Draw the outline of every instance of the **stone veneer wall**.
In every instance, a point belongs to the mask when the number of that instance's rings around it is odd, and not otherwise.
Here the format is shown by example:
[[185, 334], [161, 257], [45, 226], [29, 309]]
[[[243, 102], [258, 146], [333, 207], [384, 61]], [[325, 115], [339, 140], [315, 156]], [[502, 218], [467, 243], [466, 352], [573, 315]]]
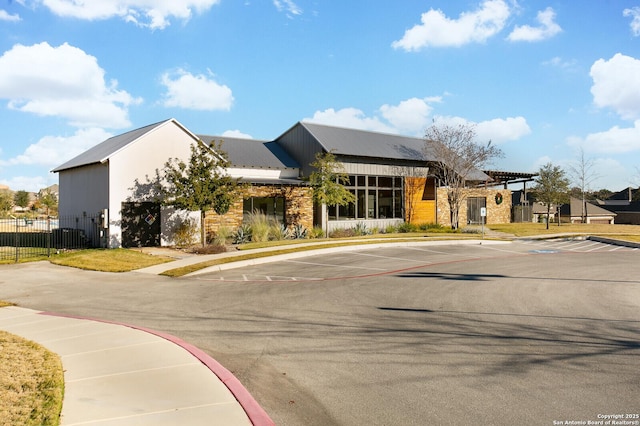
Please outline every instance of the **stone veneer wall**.
[[[466, 197], [486, 197], [486, 204], [487, 212], [486, 223], [489, 224], [511, 223], [511, 191], [503, 189], [470, 188], [466, 190]], [[443, 226], [451, 226], [449, 207], [446, 192], [446, 188], [442, 187], [437, 189], [437, 223]], [[466, 198], [463, 202], [459, 212], [459, 224], [462, 228], [467, 225], [467, 205]], [[496, 204], [495, 197], [499, 192], [503, 199], [501, 204]]]
[[215, 234], [220, 227], [224, 226], [234, 230], [243, 224], [243, 200], [252, 197], [281, 197], [285, 198], [285, 223], [290, 227], [299, 224], [311, 231], [313, 227], [313, 209], [312, 188], [308, 187], [254, 186], [250, 186], [245, 191], [242, 196], [237, 199], [226, 214], [221, 216], [212, 211], [206, 213], [205, 223], [207, 236]]

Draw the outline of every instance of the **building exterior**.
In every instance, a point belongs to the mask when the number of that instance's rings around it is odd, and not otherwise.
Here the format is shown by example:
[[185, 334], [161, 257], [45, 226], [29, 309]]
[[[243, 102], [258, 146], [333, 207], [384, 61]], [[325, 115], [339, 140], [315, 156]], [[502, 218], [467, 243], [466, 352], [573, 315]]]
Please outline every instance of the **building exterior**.
[[[60, 196], [59, 201], [60, 217], [85, 217], [95, 215], [92, 232], [100, 236], [100, 247], [170, 245], [174, 244], [174, 231], [182, 222], [199, 217], [199, 212], [176, 211], [170, 207], [161, 205], [155, 193], [163, 166], [171, 158], [187, 159], [193, 143], [220, 141], [231, 163], [226, 172], [247, 184], [246, 190], [223, 217], [207, 211], [206, 231], [213, 234], [221, 227], [238, 228], [251, 212], [261, 212], [288, 227], [297, 225], [310, 229], [316, 226], [327, 226], [328, 230], [360, 226], [382, 229], [405, 222], [450, 224], [445, 188], [440, 188], [433, 172], [438, 163], [435, 154], [426, 149], [424, 139], [299, 122], [272, 141], [265, 141], [201, 135], [195, 135], [174, 118], [109, 138], [52, 171], [59, 173]], [[313, 205], [312, 190], [305, 181], [311, 173], [316, 154], [332, 152], [350, 178], [346, 188], [353, 193], [356, 201], [344, 207]], [[510, 221], [511, 197], [507, 189], [487, 189], [478, 185], [492, 180], [484, 172], [476, 170], [460, 214], [460, 224], [487, 223], [504, 223]]]
[[569, 204], [563, 205], [560, 208], [560, 217], [561, 221], [572, 223], [583, 223], [583, 217], [587, 224], [615, 224], [616, 213], [610, 211], [589, 202], [582, 202], [582, 200], [571, 196]]

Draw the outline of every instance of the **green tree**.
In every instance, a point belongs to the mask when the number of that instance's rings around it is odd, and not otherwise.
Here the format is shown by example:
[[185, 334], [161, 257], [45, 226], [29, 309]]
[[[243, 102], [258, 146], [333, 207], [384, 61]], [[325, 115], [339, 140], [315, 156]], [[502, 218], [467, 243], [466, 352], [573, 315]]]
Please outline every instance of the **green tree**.
[[492, 145], [490, 140], [487, 144], [482, 145], [475, 142], [476, 137], [475, 126], [467, 123], [456, 125], [435, 123], [425, 132], [425, 142], [424, 153], [427, 158], [435, 163], [435, 171], [442, 186], [446, 187], [452, 229], [457, 229], [459, 225], [459, 212], [466, 198], [466, 188], [468, 183], [480, 180], [480, 171], [493, 160], [503, 156], [503, 152], [498, 148]]
[[233, 178], [226, 173], [230, 164], [227, 154], [222, 149], [222, 141], [217, 143], [213, 140], [209, 147], [201, 140], [191, 146], [191, 152], [188, 163], [176, 158], [171, 159], [164, 164], [163, 175], [162, 202], [166, 205], [170, 205], [176, 208], [192, 211], [200, 211], [201, 243], [204, 247], [206, 243], [205, 216], [207, 211], [212, 210], [221, 215], [227, 213], [239, 193], [241, 186], [238, 179]]
[[47, 188], [39, 193], [37, 201], [42, 206], [44, 206], [47, 216], [49, 216], [51, 212], [57, 210], [58, 203], [56, 195]]
[[[315, 170], [309, 175], [309, 182], [313, 189], [313, 198], [315, 202], [323, 205], [330, 206], [334, 205], [339, 206], [343, 206], [355, 202], [355, 195], [345, 188], [343, 185], [349, 182], [349, 177], [344, 168], [332, 152], [318, 152], [315, 157], [315, 161], [310, 164]], [[327, 230], [327, 225], [324, 229]]]
[[[535, 180], [535, 187], [532, 189], [536, 196], [537, 201], [541, 202], [547, 206], [547, 219], [546, 228], [549, 229], [549, 223], [551, 208], [554, 204], [559, 209], [560, 205], [568, 202], [569, 180], [566, 176], [563, 169], [548, 162], [539, 169], [538, 176]], [[558, 218], [558, 224], [560, 223]]]
[[26, 208], [29, 204], [30, 200], [30, 197], [28, 192], [23, 190], [20, 190], [15, 192], [14, 197], [14, 204], [17, 206], [21, 207], [22, 209]]
[[13, 206], [13, 198], [10, 192], [8, 191], [0, 191], [0, 213], [5, 214], [9, 212]]

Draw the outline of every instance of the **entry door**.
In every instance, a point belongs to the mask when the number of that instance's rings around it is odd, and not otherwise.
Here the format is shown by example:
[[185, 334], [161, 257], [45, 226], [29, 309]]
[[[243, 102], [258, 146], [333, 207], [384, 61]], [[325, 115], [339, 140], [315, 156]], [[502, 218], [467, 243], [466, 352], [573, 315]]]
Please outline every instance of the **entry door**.
[[[468, 197], [467, 200], [467, 224], [478, 224], [482, 223], [481, 208], [486, 208], [486, 197]], [[485, 220], [486, 223], [486, 217]]]
[[161, 232], [160, 219], [160, 204], [149, 202], [141, 202], [137, 203], [122, 203], [122, 247], [152, 247], [160, 245], [160, 236]]

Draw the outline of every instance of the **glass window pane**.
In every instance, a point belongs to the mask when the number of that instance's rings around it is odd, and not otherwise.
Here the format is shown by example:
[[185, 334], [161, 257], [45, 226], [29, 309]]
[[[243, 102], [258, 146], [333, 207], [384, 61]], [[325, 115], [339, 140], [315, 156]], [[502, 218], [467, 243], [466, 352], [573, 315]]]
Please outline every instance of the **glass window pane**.
[[365, 190], [363, 189], [358, 189], [357, 192], [357, 218], [362, 219], [366, 218], [366, 205]]
[[383, 219], [389, 218], [393, 218], [394, 213], [393, 206], [393, 191], [389, 189], [379, 189], [378, 192], [378, 203], [379, 207], [378, 212], [378, 218]]
[[394, 218], [404, 218], [403, 213], [403, 191], [401, 190], [394, 190]]
[[393, 186], [393, 178], [391, 177], [384, 177], [380, 176], [382, 177], [378, 177], [378, 187], [381, 188], [392, 188]]
[[372, 219], [378, 218], [377, 217], [377, 197], [376, 190], [374, 189], [369, 189], [368, 191], [368, 195], [367, 199], [368, 203], [367, 208], [368, 213], [367, 218]]
[[369, 176], [368, 179], [368, 186], [371, 187], [376, 187], [377, 185], [376, 180], [376, 176]]
[[358, 187], [365, 187], [365, 176], [357, 176], [357, 183]]

